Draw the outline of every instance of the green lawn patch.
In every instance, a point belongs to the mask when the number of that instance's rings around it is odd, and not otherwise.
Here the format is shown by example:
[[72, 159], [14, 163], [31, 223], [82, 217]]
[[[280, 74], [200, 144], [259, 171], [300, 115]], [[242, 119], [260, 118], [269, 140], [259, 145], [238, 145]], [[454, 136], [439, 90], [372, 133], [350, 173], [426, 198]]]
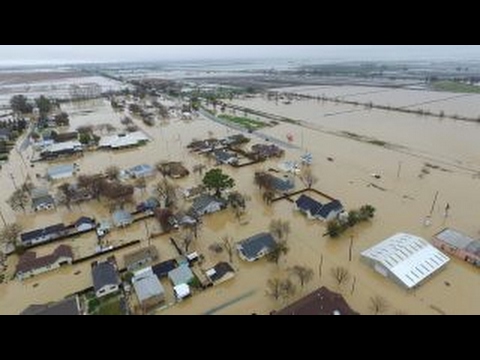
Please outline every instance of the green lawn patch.
[[267, 126], [267, 124], [263, 122], [244, 117], [233, 116], [229, 115], [220, 115], [219, 118], [239, 125], [243, 127], [248, 129], [257, 130], [263, 128]]
[[438, 81], [433, 83], [432, 82], [431, 86], [434, 90], [438, 91], [442, 91], [462, 93], [480, 93], [480, 87], [460, 82], [452, 81]]
[[101, 304], [99, 309], [98, 310], [98, 315], [124, 315], [122, 308], [120, 299], [111, 299], [110, 301], [105, 303]]

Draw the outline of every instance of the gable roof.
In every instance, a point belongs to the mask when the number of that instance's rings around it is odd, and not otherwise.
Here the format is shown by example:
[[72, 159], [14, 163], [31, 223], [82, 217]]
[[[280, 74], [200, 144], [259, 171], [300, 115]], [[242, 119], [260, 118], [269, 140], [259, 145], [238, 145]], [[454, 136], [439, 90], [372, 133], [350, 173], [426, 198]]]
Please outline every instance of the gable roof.
[[113, 213], [112, 218], [115, 225], [118, 226], [127, 223], [131, 223], [133, 220], [133, 216], [128, 212], [124, 210], [118, 210]]
[[323, 206], [317, 214], [319, 216], [323, 218], [327, 218], [331, 212], [337, 211], [341, 211], [343, 210], [343, 206], [339, 200], [335, 200]]
[[413, 288], [447, 264], [450, 260], [448, 257], [421, 238], [410, 234], [399, 233], [389, 238], [367, 250], [361, 253], [361, 257], [382, 265], [386, 269], [407, 288]]
[[294, 189], [294, 184], [292, 180], [290, 179], [284, 179], [273, 176], [271, 176], [271, 180], [270, 180], [272, 185], [276, 190], [284, 192], [290, 190]]
[[26, 242], [37, 239], [41, 237], [47, 236], [49, 235], [58, 234], [64, 231], [65, 231], [65, 225], [63, 224], [58, 224], [43, 229], [39, 229], [35, 230], [25, 233], [21, 234], [21, 240], [22, 242]]
[[287, 307], [275, 313], [274, 315], [336, 315], [334, 314], [343, 315], [360, 315], [351, 308], [345, 300], [342, 295], [336, 293], [331, 291], [325, 287], [322, 287]]
[[29, 272], [33, 270], [45, 267], [53, 264], [61, 258], [69, 258], [73, 260], [73, 253], [71, 247], [65, 245], [61, 245], [56, 248], [52, 254], [41, 257], [37, 257], [36, 252], [27, 252], [21, 256], [17, 265], [16, 270], [17, 273], [24, 273]]
[[308, 212], [309, 212], [314, 216], [318, 214], [322, 208], [323, 206], [321, 203], [313, 199], [308, 196], [303, 194], [300, 197], [296, 202], [297, 207], [303, 211]]
[[142, 174], [154, 172], [156, 170], [151, 165], [145, 164], [141, 164], [143, 165], [138, 165], [134, 167], [129, 170], [131, 173], [138, 174]]
[[156, 247], [155, 246], [151, 246], [146, 248], [145, 248], [129, 253], [124, 256], [124, 262], [126, 267], [129, 268], [128, 267], [137, 263], [141, 261], [149, 260], [152, 261], [156, 261], [158, 258], [158, 251]]
[[217, 281], [221, 279], [226, 275], [230, 273], [235, 273], [235, 271], [230, 264], [225, 262], [221, 262], [214, 266], [211, 270], [215, 270], [210, 272], [213, 273], [209, 276], [211, 280], [212, 281]]
[[20, 315], [30, 315], [59, 316], [64, 316], [81, 315], [76, 296], [58, 302], [46, 304], [38, 305], [32, 305], [23, 311]]
[[223, 206], [225, 205], [225, 201], [223, 200], [207, 194], [202, 194], [194, 200], [192, 207], [197, 212], [203, 212], [210, 204], [214, 203], [218, 203]]
[[92, 267], [92, 273], [94, 288], [96, 292], [101, 289], [105, 286], [112, 285], [120, 285], [120, 280], [117, 271], [116, 265], [111, 261], [108, 260], [104, 262], [98, 263]]
[[270, 233], [261, 233], [256, 235], [242, 241], [238, 243], [238, 247], [245, 257], [249, 259], [253, 259], [257, 258], [259, 254], [263, 251], [267, 250], [268, 253], [275, 248], [276, 242], [273, 237]]
[[132, 281], [135, 291], [140, 302], [142, 302], [156, 296], [159, 296], [165, 293], [165, 291], [158, 278], [154, 273], [151, 268], [147, 268], [142, 270], [135, 273]]
[[53, 178], [63, 175], [68, 175], [72, 176], [74, 172], [75, 168], [74, 165], [58, 165], [60, 166], [55, 166], [48, 169], [47, 172], [47, 176]]
[[162, 278], [168, 276], [169, 273], [177, 267], [177, 263], [175, 260], [171, 259], [160, 263], [152, 267], [152, 271], [156, 274], [158, 278]]
[[194, 279], [194, 275], [190, 269], [188, 265], [185, 264], [169, 272], [168, 276], [172, 283], [176, 286], [183, 284], [187, 284], [193, 280]]
[[36, 208], [43, 205], [54, 205], [55, 203], [55, 202], [52, 196], [49, 195], [41, 197], [37, 198], [36, 198], [32, 200], [32, 207], [35, 208]]
[[94, 219], [86, 217], [81, 217], [75, 222], [75, 226], [77, 226], [77, 227], [84, 224], [92, 225], [96, 225], [96, 223]]

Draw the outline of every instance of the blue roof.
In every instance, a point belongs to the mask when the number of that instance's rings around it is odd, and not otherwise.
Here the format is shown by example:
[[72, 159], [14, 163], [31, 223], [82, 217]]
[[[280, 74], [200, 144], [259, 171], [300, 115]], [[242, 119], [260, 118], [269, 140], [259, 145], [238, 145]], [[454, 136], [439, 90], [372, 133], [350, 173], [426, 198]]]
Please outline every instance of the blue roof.
[[239, 249], [247, 259], [256, 259], [260, 253], [264, 250], [271, 251], [276, 247], [276, 243], [273, 237], [270, 233], [261, 233], [254, 236], [244, 240], [239, 243]]
[[331, 212], [336, 211], [341, 211], [343, 210], [343, 206], [340, 201], [336, 200], [335, 200], [331, 202], [322, 207], [318, 213], [319, 216], [323, 218], [327, 218]]
[[133, 220], [133, 216], [128, 212], [123, 210], [119, 210], [115, 212], [114, 212], [112, 216], [114, 224], [117, 226], [122, 225], [127, 223], [131, 223]]
[[130, 169], [130, 172], [137, 173], [146, 173], [153, 172], [154, 170], [154, 168], [152, 166], [145, 164], [141, 165], [138, 165]]
[[276, 190], [284, 192], [290, 190], [294, 189], [294, 184], [292, 180], [279, 178], [273, 176], [272, 175], [271, 180], [272, 185]]
[[296, 202], [297, 207], [303, 211], [307, 212], [307, 211], [311, 213], [313, 217], [319, 213], [323, 206], [321, 203], [305, 195], [301, 195], [299, 199]]
[[29, 241], [37, 239], [41, 237], [50, 235], [54, 234], [58, 234], [65, 230], [65, 228], [64, 224], [58, 224], [42, 229], [40, 229], [21, 234], [21, 241], [24, 242], [29, 242]]
[[120, 281], [115, 264], [109, 261], [99, 263], [92, 267], [92, 274], [95, 292], [96, 291], [100, 290], [102, 287], [110, 285], [119, 285]]

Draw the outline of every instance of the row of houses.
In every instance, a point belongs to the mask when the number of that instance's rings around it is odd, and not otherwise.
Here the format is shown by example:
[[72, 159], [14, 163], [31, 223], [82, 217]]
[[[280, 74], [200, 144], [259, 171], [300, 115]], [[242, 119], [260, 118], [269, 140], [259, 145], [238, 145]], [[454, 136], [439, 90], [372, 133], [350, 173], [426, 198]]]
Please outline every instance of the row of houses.
[[86, 217], [82, 217], [74, 223], [67, 226], [62, 223], [57, 224], [43, 228], [23, 233], [20, 236], [21, 244], [26, 248], [41, 244], [43, 244], [57, 240], [76, 234], [81, 234], [95, 229], [97, 225], [94, 219]]

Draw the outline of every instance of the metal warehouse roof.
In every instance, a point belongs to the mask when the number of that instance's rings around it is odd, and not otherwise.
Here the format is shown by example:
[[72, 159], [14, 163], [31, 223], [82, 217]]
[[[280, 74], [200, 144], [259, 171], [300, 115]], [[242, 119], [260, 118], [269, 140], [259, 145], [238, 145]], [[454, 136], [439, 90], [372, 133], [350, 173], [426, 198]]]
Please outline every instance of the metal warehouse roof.
[[362, 256], [378, 263], [382, 265], [408, 288], [414, 287], [440, 269], [449, 262], [449, 258], [441, 252], [421, 238], [410, 234], [399, 233], [367, 250], [361, 253]]
[[435, 238], [447, 244], [456, 248], [464, 250], [473, 242], [475, 242], [475, 240], [455, 230], [451, 229], [445, 229], [440, 233], [434, 236]]

